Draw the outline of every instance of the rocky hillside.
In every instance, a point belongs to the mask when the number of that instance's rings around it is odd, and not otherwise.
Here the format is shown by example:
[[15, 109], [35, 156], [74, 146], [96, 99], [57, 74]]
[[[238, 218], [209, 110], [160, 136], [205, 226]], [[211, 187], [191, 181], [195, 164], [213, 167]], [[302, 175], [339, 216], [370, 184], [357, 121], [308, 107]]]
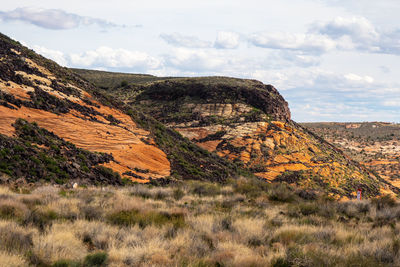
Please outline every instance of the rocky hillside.
[[393, 185], [400, 186], [400, 125], [396, 124], [380, 122], [344, 123], [335, 123], [303, 123], [304, 126], [342, 149], [348, 155], [377, 173], [383, 178], [390, 181]]
[[256, 175], [269, 181], [283, 181], [302, 187], [323, 190], [337, 196], [353, 197], [357, 188], [363, 188], [364, 194], [370, 196], [398, 189], [381, 180], [366, 169], [344, 155], [340, 150], [291, 120], [288, 104], [274, 87], [257, 81], [219, 77], [185, 78], [164, 78], [152, 76], [80, 70], [74, 70], [123, 102], [150, 115], [194, 142], [201, 147], [222, 157], [242, 166]]
[[240, 171], [238, 167], [198, 147], [174, 131], [166, 128], [158, 122], [135, 110], [102, 95], [97, 88], [68, 69], [62, 67], [3, 35], [0, 35], [0, 175], [3, 181], [13, 182], [17, 180], [24, 183], [28, 182], [45, 181], [64, 183], [76, 180], [87, 183], [105, 183], [120, 184], [128, 180], [137, 182], [162, 181], [181, 178], [190, 179], [221, 180], [238, 176]]

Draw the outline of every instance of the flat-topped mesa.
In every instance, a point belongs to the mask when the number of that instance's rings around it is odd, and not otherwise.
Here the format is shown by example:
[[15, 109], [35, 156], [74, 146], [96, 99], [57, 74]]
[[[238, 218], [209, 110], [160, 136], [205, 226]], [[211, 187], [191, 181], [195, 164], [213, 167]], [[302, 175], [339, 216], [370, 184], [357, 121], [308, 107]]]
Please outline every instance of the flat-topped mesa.
[[187, 102], [188, 98], [198, 103], [219, 104], [238, 104], [243, 103], [260, 110], [266, 114], [272, 119], [283, 121], [290, 121], [291, 116], [288, 104], [273, 85], [266, 85], [261, 82], [254, 80], [230, 78], [226, 77], [202, 77], [200, 78], [179, 78], [156, 82], [143, 86], [140, 90], [144, 91], [138, 95], [137, 100], [163, 101], [168, 101], [172, 102], [179, 101]]

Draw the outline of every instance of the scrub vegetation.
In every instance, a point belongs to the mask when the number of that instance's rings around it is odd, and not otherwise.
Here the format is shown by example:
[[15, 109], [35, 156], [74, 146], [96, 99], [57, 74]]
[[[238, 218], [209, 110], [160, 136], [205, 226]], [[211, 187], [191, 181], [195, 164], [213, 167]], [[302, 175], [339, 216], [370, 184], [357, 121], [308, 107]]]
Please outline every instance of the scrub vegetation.
[[269, 184], [248, 178], [229, 181], [223, 185], [194, 181], [160, 187], [148, 185], [135, 185], [123, 187], [96, 187], [69, 189], [58, 186], [47, 186], [21, 189], [15, 192], [6, 187], [0, 187], [0, 266], [299, 266], [398, 266], [400, 262], [400, 242], [399, 235], [400, 205], [393, 197], [385, 196], [372, 200], [338, 202], [312, 191], [296, 190], [285, 184]]

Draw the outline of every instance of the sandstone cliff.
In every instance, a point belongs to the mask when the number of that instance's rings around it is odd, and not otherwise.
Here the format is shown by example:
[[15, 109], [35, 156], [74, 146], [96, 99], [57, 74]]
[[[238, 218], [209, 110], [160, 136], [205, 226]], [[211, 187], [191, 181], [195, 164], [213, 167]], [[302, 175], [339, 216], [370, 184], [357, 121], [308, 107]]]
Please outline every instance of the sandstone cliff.
[[[363, 188], [365, 195], [371, 196], [397, 189], [384, 181], [380, 180], [367, 170], [348, 158], [338, 149], [308, 131], [291, 120], [288, 104], [274, 87], [257, 81], [220, 77], [186, 78], [163, 78], [153, 76], [141, 77], [120, 74], [119, 80], [114, 77], [112, 73], [75, 70], [92, 81], [99, 84], [98, 76], [104, 81], [108, 75], [113, 76], [115, 82], [103, 87], [111, 94], [132, 106], [140, 109], [194, 142], [205, 149], [242, 166], [259, 177], [272, 182], [287, 182], [305, 188], [311, 188], [326, 191], [336, 196], [354, 197], [357, 188]], [[120, 84], [121, 79], [128, 81]]]

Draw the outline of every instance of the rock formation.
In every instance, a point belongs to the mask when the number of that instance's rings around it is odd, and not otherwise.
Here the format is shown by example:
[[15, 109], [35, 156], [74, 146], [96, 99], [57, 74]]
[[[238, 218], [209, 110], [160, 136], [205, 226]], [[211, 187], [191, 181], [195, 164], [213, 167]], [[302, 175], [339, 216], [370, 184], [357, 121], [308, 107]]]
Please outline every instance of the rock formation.
[[[288, 104], [274, 87], [257, 81], [222, 77], [182, 78], [158, 78], [149, 76], [146, 82], [142, 77], [140, 82], [131, 82], [129, 86], [120, 87], [117, 83], [106, 91], [132, 106], [140, 109], [194, 142], [201, 147], [222, 157], [242, 166], [259, 177], [272, 182], [284, 181], [305, 188], [323, 190], [337, 196], [353, 197], [358, 187], [364, 188], [365, 195], [375, 195], [397, 189], [379, 179], [365, 168], [348, 158], [338, 149], [291, 120]], [[86, 77], [95, 82], [90, 73], [86, 72]], [[102, 73], [102, 79], [112, 74]], [[130, 79], [129, 75], [123, 78]]]
[[[187, 162], [186, 156], [193, 154], [198, 162], [208, 162], [210, 166], [204, 164], [203, 179], [208, 179], [208, 174], [224, 173], [221, 179], [226, 179], [236, 171], [220, 159], [214, 159], [200, 149], [187, 152], [182, 150], [180, 146], [189, 146], [190, 142], [172, 132], [153, 120], [130, 109], [130, 115], [123, 112], [125, 107], [99, 94], [95, 86], [84, 80], [66, 68], [62, 68], [55, 63], [40, 56], [25, 47], [3, 35], [0, 35], [0, 135], [4, 141], [0, 146], [3, 155], [0, 159], [5, 166], [0, 166], [0, 172], [6, 172], [15, 178], [22, 178], [30, 181], [43, 179], [55, 181], [47, 177], [54, 172], [47, 170], [35, 175], [22, 171], [14, 170], [17, 165], [22, 168], [23, 164], [13, 165], [12, 159], [7, 156], [7, 151], [14, 151], [15, 146], [23, 146], [24, 151], [32, 146], [37, 147], [20, 160], [33, 167], [40, 167], [42, 163], [33, 164], [29, 156], [36, 157], [35, 153], [46, 153], [59, 159], [54, 165], [68, 174], [68, 177], [77, 179], [81, 177], [93, 182], [97, 178], [86, 174], [98, 165], [111, 169], [124, 178], [141, 183], [156, 179], [169, 177], [172, 173], [194, 178], [184, 170], [192, 168], [191, 164], [186, 164], [186, 169], [172, 159], [168, 147], [172, 144], [177, 147], [174, 151], [176, 157], [180, 157], [182, 162]], [[15, 125], [21, 119], [35, 132], [47, 131], [54, 135], [54, 143], [36, 141], [43, 137], [27, 140], [27, 135], [21, 136]], [[106, 159], [95, 162], [86, 162], [71, 160], [83, 151], [108, 155]], [[61, 152], [53, 153], [52, 145], [60, 145]], [[77, 149], [74, 155], [67, 144], [72, 143]], [[133, 114], [143, 124], [139, 125], [132, 118]], [[77, 169], [75, 171], [67, 171], [69, 167]], [[165, 144], [167, 139], [170, 144]]]

